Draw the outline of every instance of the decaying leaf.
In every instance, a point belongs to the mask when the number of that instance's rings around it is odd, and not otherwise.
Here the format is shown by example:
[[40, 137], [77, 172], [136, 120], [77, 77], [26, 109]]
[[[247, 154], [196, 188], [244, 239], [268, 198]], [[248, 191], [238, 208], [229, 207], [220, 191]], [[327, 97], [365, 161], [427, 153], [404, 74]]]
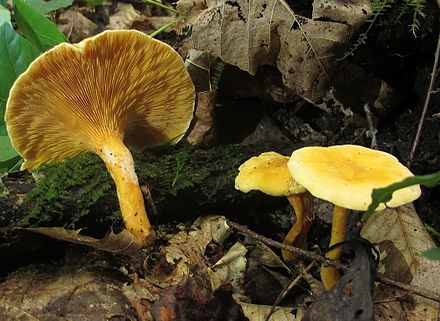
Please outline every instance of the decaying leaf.
[[77, 43], [84, 39], [95, 35], [99, 32], [99, 28], [94, 22], [87, 18], [81, 13], [76, 10], [75, 7], [72, 7], [59, 15], [58, 21], [58, 29], [62, 32], [69, 38], [72, 43]]
[[244, 277], [244, 273], [246, 269], [246, 265], [247, 261], [245, 256], [247, 252], [246, 247], [242, 244], [237, 242], [231, 247], [227, 253], [208, 270], [208, 274], [210, 275], [211, 285], [212, 289], [217, 289], [223, 284], [227, 283], [231, 283], [237, 290]]
[[142, 20], [142, 15], [140, 14], [134, 9], [132, 4], [128, 3], [118, 2], [116, 9], [113, 15], [111, 15], [109, 19], [109, 23], [105, 28], [111, 30], [126, 29], [130, 29], [134, 21]]
[[152, 311], [155, 320], [167, 321], [182, 320], [238, 321], [247, 321], [240, 306], [232, 297], [232, 286], [229, 284], [224, 285], [213, 291], [207, 279], [200, 274], [190, 278], [185, 278], [175, 286], [168, 288], [162, 292], [161, 299], [153, 304]]
[[205, 91], [197, 94], [197, 108], [195, 112], [195, 118], [196, 122], [187, 139], [190, 144], [194, 145], [208, 148], [213, 146], [217, 140], [217, 136], [215, 128], [215, 124], [214, 111], [216, 99], [216, 91]]
[[0, 283], [0, 320], [50, 321], [55, 320], [88, 321], [114, 320], [117, 316], [123, 320], [136, 320], [136, 314], [120, 289], [123, 283], [114, 276], [110, 276], [112, 268], [104, 258], [95, 253], [89, 256], [80, 257], [70, 253], [75, 260], [67, 260], [61, 267], [60, 264], [34, 265], [18, 270], [6, 278], [4, 282]]
[[368, 19], [372, 9], [370, 0], [355, 0], [351, 1], [337, 0], [313, 0], [313, 8], [312, 19], [323, 19], [343, 23], [349, 25], [355, 33]]
[[174, 285], [178, 283], [185, 277], [194, 273], [206, 273], [210, 264], [205, 256], [206, 246], [213, 241], [220, 245], [231, 233], [231, 229], [226, 225], [225, 218], [221, 216], [208, 216], [199, 218], [195, 221], [190, 231], [182, 231], [176, 234], [168, 241], [169, 245], [161, 249], [168, 264], [170, 264], [174, 267], [172, 272], [165, 276], [162, 280]]
[[[331, 77], [338, 64], [337, 57], [342, 52], [353, 35], [351, 26], [340, 22], [316, 20], [297, 15], [283, 0], [276, 1], [262, 0], [253, 1], [245, 0], [205, 0], [207, 1], [180, 0], [177, 4], [177, 8], [180, 12], [178, 30], [192, 29], [191, 39], [195, 49], [202, 50], [222, 59], [226, 63], [237, 66], [253, 75], [261, 65], [275, 65], [281, 73], [285, 86], [295, 91], [297, 95], [311, 101], [318, 101], [326, 92], [330, 83]], [[371, 8], [362, 3], [358, 5], [365, 10], [353, 9], [351, 24], [357, 25], [364, 21], [371, 11]]]
[[342, 321], [350, 321], [354, 320], [365, 321], [372, 321], [374, 318], [374, 307], [371, 290], [372, 290], [374, 279], [373, 271], [375, 267], [374, 259], [371, 252], [371, 248], [363, 242], [352, 241], [346, 244], [355, 252], [355, 257], [351, 263], [349, 269], [333, 287], [316, 300], [305, 314], [303, 321], [337, 320]]
[[81, 230], [68, 230], [61, 227], [40, 227], [36, 228], [12, 228], [18, 230], [29, 231], [45, 235], [60, 240], [92, 247], [98, 249], [120, 254], [131, 255], [138, 253], [142, 247], [142, 246], [138, 239], [134, 238], [132, 234], [125, 230], [117, 234], [111, 232], [102, 239], [98, 239], [80, 234]]
[[[247, 318], [251, 321], [265, 321], [267, 316], [270, 312], [272, 308], [271, 306], [251, 304], [247, 303], [239, 302]], [[276, 307], [273, 313], [269, 319], [269, 321], [297, 321], [301, 320], [301, 316], [295, 315], [293, 313], [294, 308], [280, 307]]]
[[[404, 282], [419, 286], [434, 291], [440, 292], [440, 285], [438, 281], [438, 272], [440, 269], [440, 261], [431, 261], [419, 255], [427, 249], [435, 246], [435, 244], [425, 229], [416, 212], [412, 204], [377, 212], [370, 217], [362, 228], [361, 235], [371, 241], [380, 252], [381, 260], [378, 270], [387, 276], [398, 281]], [[391, 299], [398, 301], [406, 315], [407, 320], [427, 320], [425, 321], [437, 320], [439, 316], [439, 304], [435, 302], [424, 299], [414, 295], [407, 295], [404, 299], [398, 300], [400, 293], [396, 293]], [[387, 292], [380, 296], [383, 300]], [[385, 309], [390, 308], [387, 303]], [[398, 309], [394, 306], [393, 310]]]

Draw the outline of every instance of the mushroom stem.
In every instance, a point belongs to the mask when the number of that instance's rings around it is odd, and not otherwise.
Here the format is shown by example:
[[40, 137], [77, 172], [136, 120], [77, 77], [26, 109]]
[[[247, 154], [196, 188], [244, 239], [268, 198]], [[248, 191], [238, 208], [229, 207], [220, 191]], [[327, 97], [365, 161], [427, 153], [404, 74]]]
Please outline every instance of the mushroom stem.
[[111, 135], [105, 137], [104, 143], [98, 148], [97, 153], [104, 162], [114, 181], [116, 186], [119, 202], [121, 214], [125, 223], [127, 230], [146, 247], [151, 244], [155, 236], [155, 232], [152, 228], [147, 216], [142, 193], [138, 183], [138, 179], [135, 171], [133, 158], [130, 152], [123, 142], [121, 135]]
[[[333, 217], [331, 233], [331, 237], [329, 247], [333, 245], [344, 241], [348, 217], [350, 210], [346, 208], [335, 205], [333, 213]], [[334, 284], [339, 280], [340, 276], [339, 272], [336, 268], [328, 266], [322, 265], [320, 273], [322, 282], [327, 290], [333, 287]], [[326, 253], [326, 258], [330, 259], [335, 260], [339, 258], [342, 252], [342, 246], [340, 246]]]
[[[285, 237], [283, 243], [301, 248], [306, 248], [307, 235], [314, 218], [313, 209], [313, 199], [309, 191], [304, 193], [286, 196], [292, 206], [294, 210], [296, 217], [295, 223], [289, 231]], [[293, 253], [288, 251], [282, 250], [282, 254], [284, 261], [289, 262], [294, 260], [297, 256]]]

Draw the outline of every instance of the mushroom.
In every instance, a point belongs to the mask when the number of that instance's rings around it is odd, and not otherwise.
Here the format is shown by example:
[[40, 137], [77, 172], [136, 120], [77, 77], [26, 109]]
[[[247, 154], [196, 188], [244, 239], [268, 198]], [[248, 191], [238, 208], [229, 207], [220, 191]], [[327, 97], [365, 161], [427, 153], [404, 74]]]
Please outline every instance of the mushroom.
[[105, 32], [76, 44], [59, 44], [36, 59], [16, 81], [11, 90], [6, 108], [5, 119], [9, 136], [15, 148], [24, 159], [22, 169], [32, 170], [43, 164], [65, 159], [86, 151], [94, 152], [103, 160], [115, 183], [121, 211], [126, 227], [143, 246], [148, 246], [154, 239], [155, 234], [147, 217], [143, 198], [135, 171], [133, 159], [128, 147], [139, 150], [168, 141], [176, 144], [187, 130], [192, 117], [195, 95], [194, 87], [181, 58], [171, 47], [140, 32], [131, 30]]
[[[393, 156], [387, 153], [355, 145], [341, 145], [328, 147], [304, 147], [293, 152], [288, 163], [288, 167], [294, 179], [308, 190], [314, 196], [333, 203], [334, 207], [331, 233], [330, 246], [344, 241], [348, 215], [351, 210], [365, 211], [372, 200], [372, 189], [384, 187], [414, 175]], [[419, 184], [393, 192], [393, 197], [386, 205], [390, 207], [396, 207], [411, 202], [419, 197], [421, 193]], [[339, 271], [333, 267], [321, 266], [321, 278], [326, 289], [331, 288], [339, 278]], [[342, 251], [341, 246], [328, 252], [325, 257], [334, 260], [338, 259]], [[381, 204], [378, 210], [384, 209], [385, 205]]]
[[[312, 197], [308, 191], [294, 180], [287, 167], [287, 163], [289, 157], [273, 152], [265, 152], [244, 162], [239, 168], [239, 173], [235, 180], [235, 188], [246, 193], [252, 190], [258, 190], [266, 194], [273, 196], [285, 196], [293, 207], [296, 217], [295, 223], [284, 238], [284, 243], [302, 248], [306, 248], [306, 237], [313, 218], [313, 204]], [[285, 261], [291, 261], [296, 257], [293, 253], [283, 250], [282, 255]]]

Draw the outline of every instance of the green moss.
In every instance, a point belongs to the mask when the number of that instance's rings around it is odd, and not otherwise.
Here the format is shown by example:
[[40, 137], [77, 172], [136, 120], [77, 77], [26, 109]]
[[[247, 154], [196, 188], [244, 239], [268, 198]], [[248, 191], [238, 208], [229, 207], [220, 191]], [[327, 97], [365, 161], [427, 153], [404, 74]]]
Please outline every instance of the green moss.
[[29, 214], [18, 222], [20, 226], [33, 225], [44, 225], [45, 222], [52, 224], [59, 224], [71, 228], [75, 226], [75, 223], [83, 217], [89, 214], [91, 207], [111, 189], [113, 188], [113, 183], [102, 161], [95, 155], [84, 153], [72, 159], [42, 167], [35, 175], [38, 177], [36, 186], [28, 195], [26, 204], [29, 209]]
[[[238, 168], [242, 162], [250, 157], [268, 149], [263, 146], [246, 147], [237, 145], [218, 146], [209, 150], [201, 150], [190, 147], [170, 148], [164, 151], [134, 154], [136, 169], [140, 184], [148, 186], [152, 193], [154, 202], [161, 212], [176, 211], [176, 203], [179, 211], [193, 211], [203, 206], [208, 207], [212, 204], [220, 201], [225, 203], [247, 195], [237, 192], [234, 188], [234, 179], [238, 172]], [[104, 224], [110, 226], [116, 221], [121, 222], [115, 186], [102, 161], [95, 155], [85, 153], [64, 162], [43, 167], [37, 174], [40, 178], [35, 187], [28, 195], [25, 206], [25, 216], [18, 221], [18, 226], [64, 226], [70, 228], [77, 228], [85, 226]]]

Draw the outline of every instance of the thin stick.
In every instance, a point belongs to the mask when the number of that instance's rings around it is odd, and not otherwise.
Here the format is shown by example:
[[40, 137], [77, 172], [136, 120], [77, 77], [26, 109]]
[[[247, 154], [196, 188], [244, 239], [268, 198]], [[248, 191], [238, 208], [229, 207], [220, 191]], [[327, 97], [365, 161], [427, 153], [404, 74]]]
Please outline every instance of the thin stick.
[[415, 137], [412, 146], [407, 163], [407, 167], [410, 167], [414, 157], [414, 155], [418, 145], [424, 121], [426, 117], [427, 110], [429, 105], [430, 99], [434, 86], [436, 75], [438, 68], [439, 57], [440, 49], [440, 32], [439, 35], [435, 55], [433, 67], [432, 69], [430, 81], [428, 89], [426, 93], [424, 104], [422, 112]]
[[[228, 220], [227, 223], [230, 227], [240, 233], [248, 236], [270, 246], [295, 253], [302, 256], [337, 268], [345, 272], [348, 271], [348, 267], [336, 261], [329, 260], [324, 257], [313, 252], [304, 250], [291, 246], [280, 243], [254, 232], [243, 226]], [[396, 281], [387, 277], [380, 273], [376, 273], [376, 281], [380, 282], [384, 284], [390, 285], [416, 295], [438, 302], [440, 302], [440, 293], [416, 286]]]
[[373, 149], [377, 149], [376, 129], [375, 128], [371, 111], [368, 104], [364, 104], [364, 109], [366, 116], [369, 128], [369, 130], [371, 137], [371, 146], [369, 146]]
[[316, 263], [316, 261], [312, 261], [309, 265], [294, 278], [282, 291], [278, 296], [273, 304], [271, 309], [268, 315], [266, 316], [265, 321], [269, 321], [269, 320], [273, 313], [276, 307], [284, 298], [290, 291], [300, 280]]

